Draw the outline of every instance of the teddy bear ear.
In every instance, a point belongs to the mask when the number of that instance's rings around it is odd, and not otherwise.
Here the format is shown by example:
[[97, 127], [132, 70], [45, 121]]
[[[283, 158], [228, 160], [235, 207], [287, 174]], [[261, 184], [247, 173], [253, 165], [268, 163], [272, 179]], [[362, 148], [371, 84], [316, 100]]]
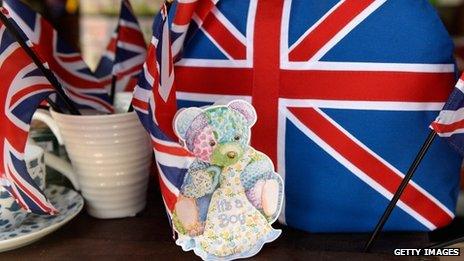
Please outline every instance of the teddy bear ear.
[[235, 101], [231, 101], [228, 105], [228, 107], [237, 111], [243, 115], [246, 119], [249, 125], [249, 126], [253, 126], [256, 122], [257, 118], [257, 115], [255, 110], [253, 106], [249, 103], [243, 100], [233, 100]]
[[187, 131], [191, 125], [194, 119], [203, 112], [203, 110], [199, 108], [193, 107], [192, 108], [188, 108], [179, 110], [176, 114], [174, 118], [173, 125], [176, 135], [183, 140], [185, 140]]

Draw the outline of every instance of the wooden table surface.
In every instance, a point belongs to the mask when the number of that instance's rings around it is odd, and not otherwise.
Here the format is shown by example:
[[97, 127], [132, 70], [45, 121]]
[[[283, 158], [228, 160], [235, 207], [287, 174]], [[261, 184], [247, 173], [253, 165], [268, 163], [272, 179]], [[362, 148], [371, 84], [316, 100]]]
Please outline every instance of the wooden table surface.
[[[130, 218], [107, 220], [101, 220], [90, 217], [83, 211], [74, 219], [59, 230], [37, 242], [25, 247], [0, 254], [0, 260], [23, 260], [38, 259], [67, 260], [71, 259], [82, 260], [94, 259], [105, 260], [165, 260], [169, 261], [178, 260], [197, 260], [192, 252], [185, 253], [174, 242], [172, 238], [172, 232], [169, 226], [159, 194], [152, 186], [149, 192], [147, 208], [136, 217]], [[395, 260], [399, 258], [392, 255], [393, 249], [399, 247], [408, 248], [423, 247], [428, 245], [430, 235], [425, 233], [383, 234], [372, 253], [365, 254], [360, 252], [368, 236], [367, 234], [312, 234], [285, 227], [283, 234], [276, 242], [266, 245], [263, 249], [253, 260], [307, 260], [311, 259], [338, 260], [342, 259], [371, 260]], [[455, 231], [455, 228], [447, 228], [431, 236], [440, 238], [449, 237], [449, 231]], [[435, 258], [423, 258], [419, 260], [435, 260]], [[419, 259], [413, 257], [403, 258], [404, 259]]]

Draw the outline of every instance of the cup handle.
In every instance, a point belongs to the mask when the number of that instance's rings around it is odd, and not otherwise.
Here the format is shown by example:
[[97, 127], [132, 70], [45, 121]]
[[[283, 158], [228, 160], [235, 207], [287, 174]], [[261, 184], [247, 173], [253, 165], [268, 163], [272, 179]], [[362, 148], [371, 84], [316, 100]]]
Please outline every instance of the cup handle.
[[50, 129], [53, 133], [57, 139], [60, 145], [64, 145], [64, 142], [60, 131], [58, 126], [56, 122], [52, 117], [49, 111], [42, 109], [38, 109], [33, 115], [32, 119], [35, 120], [40, 121], [46, 124]]
[[[48, 152], [44, 152], [45, 164], [59, 172], [70, 180], [75, 189], [79, 191], [80, 189], [75, 172], [73, 170], [71, 163], [53, 154]], [[57, 139], [60, 145], [64, 145], [64, 142], [58, 126], [54, 119], [51, 116], [50, 112], [42, 109], [38, 109], [34, 114], [32, 118], [34, 120], [40, 121], [46, 124], [50, 129], [53, 133]]]

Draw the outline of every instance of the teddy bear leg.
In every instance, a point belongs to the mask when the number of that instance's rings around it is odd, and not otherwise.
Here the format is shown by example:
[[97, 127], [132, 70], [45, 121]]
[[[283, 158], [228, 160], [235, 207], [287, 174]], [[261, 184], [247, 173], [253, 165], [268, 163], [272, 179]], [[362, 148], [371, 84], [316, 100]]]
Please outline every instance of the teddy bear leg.
[[[195, 199], [187, 197], [180, 195], [175, 205], [174, 211], [178, 220], [186, 231], [189, 236], [195, 236], [202, 232], [202, 226], [199, 220], [199, 215], [198, 210]], [[177, 231], [181, 233], [183, 231]]]
[[279, 183], [277, 180], [273, 179], [268, 179], [265, 183], [262, 189], [262, 205], [263, 211], [266, 216], [271, 217], [278, 211], [279, 197]]

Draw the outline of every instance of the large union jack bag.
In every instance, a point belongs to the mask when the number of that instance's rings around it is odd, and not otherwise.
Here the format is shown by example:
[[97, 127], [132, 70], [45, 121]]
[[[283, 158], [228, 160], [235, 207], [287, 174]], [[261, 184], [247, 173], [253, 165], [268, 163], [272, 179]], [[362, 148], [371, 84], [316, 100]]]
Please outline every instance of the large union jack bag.
[[[428, 127], [444, 104], [455, 82], [455, 68], [452, 56], [453, 46], [435, 11], [426, 0], [288, 0], [284, 1], [254, 0], [209, 0], [179, 1], [172, 5], [169, 14], [174, 57], [183, 57], [176, 61], [174, 86], [179, 107], [198, 106], [235, 99], [244, 99], [252, 102], [258, 113], [258, 121], [252, 131], [252, 145], [271, 157], [285, 181], [285, 201], [280, 221], [290, 226], [313, 232], [359, 232], [372, 230], [399, 184], [428, 132]], [[461, 159], [444, 141], [436, 140], [404, 194], [384, 230], [430, 231], [448, 224], [454, 217]], [[151, 127], [163, 195], [168, 211], [172, 209], [186, 165], [181, 159], [185, 154], [161, 129]], [[152, 90], [156, 98], [143, 104], [141, 120], [155, 116], [154, 122], [162, 128], [162, 119], [155, 117], [164, 105], [160, 97], [166, 87], [161, 84]], [[212, 6], [206, 16], [203, 9], [195, 10], [189, 23], [177, 16], [176, 12], [196, 9], [187, 5], [196, 2], [207, 2]], [[139, 93], [145, 93], [152, 89], [140, 88]], [[183, 47], [179, 47], [176, 39], [182, 39]]]

